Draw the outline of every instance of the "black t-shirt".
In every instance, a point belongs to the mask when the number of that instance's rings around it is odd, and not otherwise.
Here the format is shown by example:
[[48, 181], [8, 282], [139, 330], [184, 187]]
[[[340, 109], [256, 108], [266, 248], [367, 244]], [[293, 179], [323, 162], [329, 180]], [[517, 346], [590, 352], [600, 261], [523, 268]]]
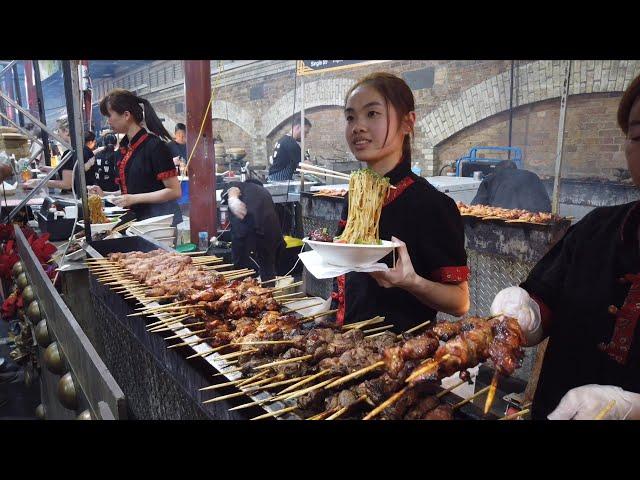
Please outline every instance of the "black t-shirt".
[[238, 187], [241, 192], [240, 200], [246, 204], [247, 208], [247, 214], [242, 221], [233, 214], [230, 215], [231, 226], [232, 232], [234, 237], [244, 237], [254, 232], [261, 237], [259, 241], [264, 243], [265, 247], [276, 251], [284, 242], [279, 220], [272, 197], [268, 190], [261, 186], [251, 182], [231, 182], [224, 187], [227, 192], [229, 188]]
[[270, 167], [268, 177], [270, 181], [286, 181], [292, 179], [295, 172], [300, 162], [301, 152], [301, 146], [289, 135], [284, 135], [276, 144], [273, 154], [273, 163]]
[[[62, 181], [62, 171], [65, 170], [73, 171], [74, 166], [77, 160], [76, 154], [73, 154], [71, 158], [65, 162], [59, 171], [58, 179]], [[88, 171], [84, 171], [86, 186], [94, 185], [95, 171], [96, 167], [95, 163]], [[91, 159], [94, 155], [91, 149], [84, 145], [83, 150], [84, 163]], [[76, 193], [80, 196], [80, 183], [79, 172], [76, 172], [76, 176], [74, 180]], [[62, 189], [61, 193], [69, 193], [71, 190]], [[66, 155], [69, 150], [65, 150], [62, 156], [62, 158]], [[76, 169], [80, 171], [80, 168]]]
[[[162, 180], [178, 175], [171, 154], [166, 143], [162, 139], [142, 128], [129, 142], [126, 136], [120, 143], [120, 150], [117, 156], [119, 183], [122, 193], [136, 194], [141, 193], [147, 193], [161, 190], [165, 188]], [[131, 207], [139, 220], [166, 214], [174, 214], [174, 225], [182, 221], [179, 207], [176, 200], [159, 204], [136, 204]], [[126, 164], [122, 161], [126, 153], [129, 144], [134, 145], [144, 134], [148, 134], [147, 138], [138, 146]]]
[[479, 204], [512, 209], [522, 209], [534, 212], [551, 212], [551, 205], [549, 196], [542, 182], [536, 174], [527, 170], [511, 169], [504, 169], [490, 175], [483, 180], [471, 205]]
[[630, 346], [626, 363], [620, 363], [598, 346], [611, 342], [617, 316], [607, 311], [611, 304], [627, 312], [632, 322], [640, 315], [640, 283], [632, 290], [631, 283], [620, 281], [625, 274], [638, 274], [640, 270], [640, 256], [637, 231], [640, 224], [640, 202], [634, 202], [625, 205], [597, 208], [568, 230], [566, 234], [534, 267], [522, 287], [543, 302], [542, 311], [551, 310], [551, 324], [548, 343], [532, 409], [532, 417], [543, 419], [556, 408], [562, 398], [570, 389], [588, 384], [615, 385], [629, 391], [640, 392], [640, 328], [635, 327], [625, 344]]
[[186, 160], [187, 158], [187, 151], [186, 144], [181, 144], [177, 143], [175, 140], [168, 143], [169, 148], [173, 157], [181, 157]]
[[108, 149], [103, 151], [96, 155], [95, 174], [95, 184], [101, 187], [102, 191], [111, 192], [116, 191], [120, 188], [116, 181], [118, 177], [116, 154], [115, 150]]
[[[383, 208], [379, 225], [380, 239], [389, 240], [393, 236], [405, 242], [416, 273], [422, 277], [445, 283], [458, 283], [468, 279], [467, 257], [464, 247], [464, 229], [462, 219], [454, 201], [449, 197], [437, 190], [423, 178], [410, 171], [410, 162], [404, 161], [387, 174], [393, 185], [399, 185], [408, 177], [414, 182], [394, 200]], [[344, 286], [340, 277], [335, 281], [332, 308], [339, 308], [341, 297], [344, 302], [344, 322], [349, 323], [371, 318], [377, 315], [385, 316], [387, 323], [394, 324], [394, 330], [398, 333], [435, 317], [437, 312], [419, 301], [414, 295], [400, 288], [383, 288], [367, 273], [352, 272], [344, 276]], [[348, 214], [348, 200], [343, 210], [338, 235], [342, 233]], [[392, 268], [394, 259], [390, 253], [383, 261]]]

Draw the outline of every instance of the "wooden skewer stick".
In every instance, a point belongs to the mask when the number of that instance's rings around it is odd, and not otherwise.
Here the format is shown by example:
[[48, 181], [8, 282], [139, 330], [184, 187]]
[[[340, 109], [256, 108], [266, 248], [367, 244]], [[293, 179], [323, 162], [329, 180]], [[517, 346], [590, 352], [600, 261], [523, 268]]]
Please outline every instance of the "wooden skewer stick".
[[157, 333], [169, 331], [175, 331], [176, 328], [180, 329], [188, 327], [192, 327], [205, 325], [205, 322], [195, 322], [178, 326], [177, 324], [182, 322], [182, 320], [178, 320], [166, 326], [167, 327], [151, 330], [148, 331], [151, 333]]
[[152, 311], [161, 310], [167, 307], [178, 305], [189, 302], [189, 300], [181, 300], [183, 301], [178, 301], [162, 305], [156, 307], [146, 308], [139, 308], [135, 310], [139, 311]]
[[324, 387], [327, 389], [334, 388], [343, 384], [351, 380], [367, 374], [367, 373], [385, 365], [385, 361], [380, 361], [366, 367], [358, 370], [341, 378], [330, 384]]
[[397, 401], [410, 387], [405, 387], [397, 392], [382, 403], [366, 415], [362, 420], [369, 420], [373, 418], [383, 411], [386, 408]]
[[[184, 342], [177, 344], [168, 346], [167, 348], [170, 349], [186, 346], [192, 346], [203, 342], [207, 340], [203, 338], [204, 339], [199, 339], [194, 341], [188, 342]], [[200, 323], [205, 323], [203, 322], [197, 322]]]
[[264, 371], [245, 379], [241, 379], [241, 383], [238, 383], [238, 387], [249, 384], [259, 379], [265, 375], [268, 374], [268, 370], [264, 370]]
[[519, 417], [525, 415], [530, 412], [530, 411], [529, 407], [518, 412], [499, 418], [498, 420], [511, 420]]
[[270, 341], [252, 341], [246, 342], [232, 343], [228, 345], [266, 345], [287, 344], [292, 344], [297, 342], [290, 340], [272, 340]]
[[[436, 395], [437, 398], [440, 398], [449, 393], [460, 386], [468, 382], [465, 380], [461, 380], [461, 381], [450, 387], [445, 390], [442, 391], [437, 394]], [[474, 378], [476, 377], [471, 377]]]
[[[229, 409], [230, 411], [243, 409], [258, 405], [261, 405], [267, 403], [273, 403], [274, 399], [270, 397], [270, 399], [256, 401], [240, 405]], [[292, 383], [297, 381], [302, 378], [306, 378], [309, 376], [305, 376], [301, 377], [297, 377], [290, 379], [283, 380], [275, 383], [270, 383], [267, 385], [263, 386], [264, 391], [265, 390], [279, 386]]]
[[385, 318], [385, 317], [378, 316], [371, 319], [353, 323], [343, 325], [342, 329], [345, 329], [360, 328], [364, 326], [371, 325], [383, 322]]
[[290, 276], [284, 276], [286, 277], [275, 278], [270, 280], [264, 281], [259, 282], [260, 285], [264, 285], [270, 283], [277, 282], [280, 280], [288, 279], [289, 278], [293, 278]]
[[231, 358], [235, 358], [243, 355], [257, 352], [260, 349], [249, 349], [247, 350], [243, 350], [220, 356], [219, 359], [224, 360], [230, 359]]
[[146, 310], [127, 315], [128, 317], [143, 316], [147, 316], [156, 314], [162, 312], [166, 313], [169, 312], [187, 312], [190, 308], [187, 306], [175, 306], [173, 307], [166, 307], [160, 310], [151, 310], [153, 311]]
[[323, 420], [330, 415], [336, 412], [340, 409], [339, 407], [335, 407], [308, 418], [305, 420]]
[[313, 320], [313, 319], [325, 316], [334, 314], [339, 310], [337, 309], [333, 309], [335, 310], [330, 310], [312, 315], [304, 317], [298, 319], [298, 323], [302, 323]]
[[392, 324], [381, 327], [379, 327], [361, 331], [364, 333], [371, 333], [384, 331], [394, 327], [394, 325]]
[[401, 338], [403, 334], [408, 334], [418, 330], [426, 326], [431, 323], [431, 320], [429, 320], [409, 329], [406, 331], [400, 334], [398, 334], [398, 338]]
[[277, 300], [283, 299], [285, 298], [297, 296], [301, 295], [305, 295], [305, 293], [303, 292], [294, 292], [296, 293], [285, 294], [272, 297]]
[[202, 333], [208, 331], [205, 329], [201, 329], [203, 330], [196, 330], [196, 331], [185, 334], [179, 335], [175, 335], [170, 337], [166, 337], [165, 340], [176, 339], [182, 339], [187, 338], [191, 336], [197, 335], [198, 333]]
[[290, 392], [292, 393], [287, 394], [283, 397], [279, 396], [278, 400], [282, 399], [291, 400], [306, 394], [323, 387], [332, 382], [338, 379], [338, 377], [333, 377], [325, 381], [319, 383], [313, 386], [301, 390]]
[[261, 415], [250, 419], [251, 420], [257, 420], [264, 419], [272, 417], [276, 417], [281, 415], [292, 411], [298, 409], [297, 405], [292, 407], [287, 407], [280, 410]]
[[[154, 332], [160, 329], [164, 328], [187, 318], [191, 317], [192, 314], [186, 313], [177, 316], [163, 317], [159, 317], [159, 315], [154, 316], [157, 318], [162, 318], [158, 322], [154, 322], [147, 327], [147, 331]], [[169, 315], [174, 315], [171, 313], [166, 313]]]
[[367, 335], [363, 338], [374, 338], [385, 334], [387, 332], [378, 332], [380, 333], [369, 334], [371, 335]]
[[602, 420], [611, 409], [615, 406], [616, 402], [615, 400], [611, 400], [594, 418], [594, 420]]
[[313, 355], [305, 355], [303, 356], [297, 357], [273, 362], [258, 366], [256, 369], [260, 369], [269, 368], [276, 366], [303, 361], [313, 358]]
[[324, 375], [330, 371], [329, 369], [325, 369], [300, 381], [281, 391], [280, 394], [284, 394], [285, 393], [294, 391], [298, 388]]
[[[217, 374], [212, 375], [212, 377], [216, 377], [218, 376], [225, 375], [243, 370], [244, 367], [237, 367], [239, 368], [235, 368], [221, 372]], [[231, 364], [231, 362], [228, 363]]]
[[249, 390], [234, 393], [222, 396], [216, 397], [213, 398], [203, 402], [203, 404], [212, 403], [214, 403], [225, 400], [242, 396], [245, 396], [253, 390], [247, 389]]
[[466, 399], [453, 406], [453, 410], [455, 410], [459, 408], [465, 404], [480, 396], [486, 392], [490, 389], [490, 385], [489, 385], [480, 390], [473, 395]]
[[499, 375], [498, 371], [496, 370], [491, 381], [490, 386], [485, 403], [484, 410], [484, 415], [486, 415], [490, 410], [492, 406], [494, 401], [498, 383]]
[[366, 395], [363, 395], [350, 404], [340, 409], [335, 413], [326, 418], [326, 420], [334, 420], [338, 418], [348, 411], [351, 407], [361, 402], [361, 401], [365, 401], [367, 397]]
[[450, 354], [445, 354], [441, 359], [437, 361], [430, 359], [424, 362], [424, 366], [419, 367], [410, 374], [406, 381], [407, 383], [411, 383], [415, 379], [420, 376], [438, 367], [439, 365], [450, 357]]
[[295, 282], [281, 287], [277, 287], [270, 289], [270, 292], [273, 293], [295, 287], [302, 285], [304, 283], [301, 281], [297, 282]]
[[[212, 390], [225, 387], [227, 386], [236, 385], [239, 387], [243, 383], [248, 381], [248, 379], [239, 379], [233, 381], [227, 382], [220, 384], [213, 385], [199, 389], [199, 391], [203, 391]], [[257, 381], [250, 386], [254, 387], [263, 383], [272, 381], [277, 378], [278, 379], [284, 378], [283, 374], [279, 374], [274, 377]], [[258, 375], [250, 378], [258, 380], [256, 378]]]
[[[317, 303], [312, 304], [302, 307], [294, 308], [290, 307], [286, 307], [291, 311], [296, 312], [309, 308], [323, 304], [325, 302], [319, 302]], [[284, 303], [285, 306], [289, 305], [287, 304], [289, 303]]]
[[198, 357], [203, 357], [208, 356], [216, 352], [224, 349], [229, 347], [229, 343], [221, 346], [209, 350], [204, 352], [197, 353], [187, 357], [187, 359], [190, 359]]

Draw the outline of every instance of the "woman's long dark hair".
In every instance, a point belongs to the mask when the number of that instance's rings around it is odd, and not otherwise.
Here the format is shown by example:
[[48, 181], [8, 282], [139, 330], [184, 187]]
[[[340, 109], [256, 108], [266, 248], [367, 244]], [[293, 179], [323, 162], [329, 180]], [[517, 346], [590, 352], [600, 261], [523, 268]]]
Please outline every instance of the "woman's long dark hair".
[[[384, 72], [377, 72], [368, 75], [357, 81], [348, 91], [345, 98], [345, 107], [349, 97], [354, 90], [361, 86], [370, 86], [380, 93], [385, 100], [393, 105], [397, 113], [399, 124], [408, 113], [415, 110], [415, 102], [412, 90], [404, 80], [392, 74]], [[411, 141], [413, 133], [406, 135], [403, 142], [402, 157], [403, 162], [411, 161]], [[389, 126], [387, 123], [387, 136]], [[387, 115], [387, 122], [389, 121]], [[387, 139], [385, 137], [385, 144]]]
[[153, 133], [166, 141], [170, 141], [173, 138], [165, 128], [148, 100], [137, 96], [128, 90], [122, 89], [114, 89], [107, 94], [100, 102], [100, 112], [105, 116], [109, 116], [108, 110], [110, 109], [121, 115], [126, 111], [129, 111], [133, 117], [135, 122], [139, 124], [144, 120], [147, 128]]

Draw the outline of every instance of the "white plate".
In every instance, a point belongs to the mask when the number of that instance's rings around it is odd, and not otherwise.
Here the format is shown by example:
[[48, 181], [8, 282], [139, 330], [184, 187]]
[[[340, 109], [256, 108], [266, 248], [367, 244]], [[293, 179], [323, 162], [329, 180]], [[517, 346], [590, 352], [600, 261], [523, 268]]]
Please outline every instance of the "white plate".
[[155, 240], [159, 243], [163, 245], [168, 247], [173, 248], [175, 244], [175, 238], [171, 237], [167, 237], [169, 238], [156, 238]]
[[[169, 238], [167, 237], [175, 238], [176, 231], [176, 227], [168, 227], [158, 226], [160, 227], [150, 229], [142, 230], [143, 234], [150, 237], [158, 239]], [[141, 229], [134, 227], [134, 231]]]
[[[92, 223], [91, 228], [92, 234], [107, 231], [111, 231], [120, 222], [118, 220], [108, 223], [100, 223], [102, 224]], [[76, 222], [84, 229], [84, 223], [85, 222], [81, 221]]]
[[390, 241], [383, 240], [381, 245], [350, 244], [330, 242], [313, 241], [306, 237], [302, 240], [312, 247], [322, 258], [327, 264], [345, 267], [360, 267], [374, 264], [391, 252], [396, 247], [401, 245]]
[[129, 211], [129, 209], [127, 209], [115, 206], [116, 207], [105, 207], [104, 210], [105, 214], [110, 215], [116, 214], [125, 213]]
[[152, 224], [158, 224], [162, 225], [166, 224], [171, 225], [174, 215], [170, 214], [168, 215], [164, 215], [150, 218], [133, 223], [132, 222], [132, 226], [139, 227]]

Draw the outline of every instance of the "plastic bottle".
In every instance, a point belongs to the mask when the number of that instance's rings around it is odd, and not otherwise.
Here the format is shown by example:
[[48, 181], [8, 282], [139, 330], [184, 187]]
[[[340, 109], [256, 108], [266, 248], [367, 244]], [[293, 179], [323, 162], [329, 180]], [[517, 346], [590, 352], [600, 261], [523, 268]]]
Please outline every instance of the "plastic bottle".
[[414, 162], [414, 163], [411, 169], [413, 173], [414, 173], [419, 176], [421, 176], [421, 168], [418, 162]]

